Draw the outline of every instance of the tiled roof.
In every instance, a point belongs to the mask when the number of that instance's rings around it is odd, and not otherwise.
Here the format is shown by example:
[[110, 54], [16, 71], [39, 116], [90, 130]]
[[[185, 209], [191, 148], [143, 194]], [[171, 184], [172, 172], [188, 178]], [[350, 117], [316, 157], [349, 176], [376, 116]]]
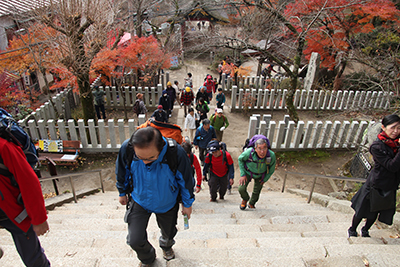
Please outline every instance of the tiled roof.
[[27, 12], [44, 5], [47, 5], [51, 2], [48, 0], [0, 0], [0, 17], [12, 14], [19, 14]]

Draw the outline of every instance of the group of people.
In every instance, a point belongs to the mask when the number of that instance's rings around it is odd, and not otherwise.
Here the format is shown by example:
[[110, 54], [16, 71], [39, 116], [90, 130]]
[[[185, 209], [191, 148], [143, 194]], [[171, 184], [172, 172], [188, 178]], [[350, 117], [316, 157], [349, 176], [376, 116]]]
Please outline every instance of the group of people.
[[[124, 219], [128, 226], [127, 244], [135, 251], [140, 262], [140, 266], [150, 266], [156, 259], [155, 249], [149, 242], [147, 236], [147, 227], [151, 214], [154, 213], [161, 232], [159, 244], [162, 249], [164, 259], [170, 260], [176, 257], [173, 248], [177, 231], [176, 225], [180, 207], [182, 215], [190, 219], [195, 198], [194, 193], [200, 192], [202, 181], [208, 180], [210, 202], [216, 202], [223, 199], [234, 183], [234, 160], [222, 141], [224, 129], [229, 126], [228, 119], [224, 116], [222, 108], [217, 108], [214, 114], [201, 120], [201, 124], [196, 128], [194, 108], [189, 107], [185, 122], [190, 131], [191, 140], [199, 153], [198, 157], [192, 152], [192, 142], [184, 142], [179, 146], [175, 141], [165, 138], [157, 128], [149, 127], [139, 129], [127, 140], [121, 146], [116, 162], [116, 186], [119, 192], [119, 203], [128, 207]], [[51, 266], [37, 237], [44, 234], [49, 230], [46, 212], [39, 181], [35, 173], [26, 160], [25, 154], [20, 147], [5, 139], [0, 138], [0, 160], [8, 172], [0, 172], [0, 225], [10, 232], [23, 262], [27, 266]], [[370, 148], [375, 164], [366, 181], [353, 198], [351, 206], [355, 211], [348, 233], [349, 237], [358, 237], [357, 228], [363, 218], [367, 219], [361, 230], [361, 237], [370, 237], [369, 230], [377, 219], [391, 226], [396, 209], [396, 191], [400, 183], [400, 116], [392, 114], [383, 118], [380, 132]], [[269, 140], [262, 135], [252, 137], [237, 160], [240, 172], [238, 189], [241, 199], [239, 206], [241, 210], [249, 209], [254, 210], [264, 184], [269, 180], [275, 170], [276, 162], [276, 155], [270, 148]], [[252, 180], [254, 184], [251, 197], [246, 189]], [[12, 185], [12, 176], [19, 186]], [[21, 213], [26, 213], [23, 219], [19, 218]], [[137, 94], [138, 101], [144, 96]], [[24, 200], [22, 204], [19, 195]]]
[[[169, 162], [166, 158], [168, 147], [168, 142], [156, 129], [150, 128], [139, 129], [128, 142], [133, 146], [134, 155], [130, 170], [130, 176], [126, 174], [126, 152], [127, 141], [122, 145], [117, 161], [117, 186], [120, 192], [120, 202], [124, 205], [130, 205], [125, 217], [128, 224], [128, 243], [136, 252], [141, 262], [141, 266], [150, 266], [155, 259], [155, 249], [147, 242], [146, 227], [150, 214], [155, 212], [161, 232], [160, 246], [163, 250], [163, 257], [167, 260], [174, 258], [175, 254], [172, 248], [176, 231], [176, 222], [178, 211], [179, 198], [175, 192], [181, 191], [182, 213], [190, 217], [192, 211], [191, 207], [194, 200], [193, 192], [200, 192], [202, 181], [208, 180], [210, 202], [216, 202], [219, 194], [219, 200], [223, 200], [227, 191], [234, 183], [234, 162], [224, 143], [218, 140], [216, 132], [209, 119], [204, 119], [201, 126], [197, 128], [193, 144], [199, 151], [199, 157], [193, 154], [191, 143], [183, 143], [182, 147], [177, 145], [179, 164], [176, 172], [172, 171], [165, 172]], [[365, 183], [352, 199], [352, 206], [355, 211], [351, 227], [347, 230], [350, 237], [358, 237], [357, 228], [363, 218], [367, 218], [365, 224], [361, 231], [361, 237], [370, 237], [369, 229], [377, 219], [382, 222], [391, 225], [395, 214], [396, 192], [400, 182], [400, 157], [398, 151], [400, 147], [400, 117], [396, 115], [388, 115], [382, 121], [382, 130], [378, 135], [377, 140], [369, 147], [375, 161], [375, 165]], [[238, 158], [238, 162], [240, 173], [238, 191], [242, 200], [239, 206], [240, 210], [255, 209], [263, 186], [275, 171], [276, 161], [275, 153], [270, 149], [270, 142], [264, 135], [253, 136]], [[133, 180], [133, 191], [126, 190], [128, 176]], [[158, 173], [166, 173], [172, 176], [167, 184]], [[246, 190], [251, 181], [255, 181], [251, 196]], [[146, 198], [148, 194], [160, 196], [154, 199]], [[380, 198], [374, 197], [374, 191], [378, 191]], [[199, 159], [203, 166], [201, 171]]]
[[[192, 143], [184, 142], [180, 145], [164, 137], [158, 129], [151, 127], [142, 128], [138, 130], [127, 140], [121, 145], [116, 164], [117, 188], [119, 192], [119, 202], [123, 205], [127, 205], [125, 221], [128, 225], [128, 233], [127, 242], [136, 253], [140, 261], [140, 266], [151, 266], [155, 260], [156, 256], [154, 247], [148, 242], [146, 230], [150, 216], [154, 212], [161, 232], [159, 244], [163, 251], [163, 259], [170, 260], [176, 257], [172, 247], [175, 243], [174, 238], [177, 232], [176, 228], [179, 206], [181, 206], [181, 213], [190, 219], [194, 197], [194, 192], [198, 193], [201, 189], [202, 181], [208, 181], [210, 196], [210, 202], [216, 202], [224, 199], [226, 193], [234, 183], [234, 161], [223, 142], [219, 141], [209, 119], [204, 119], [201, 126], [197, 129], [194, 141], [194, 146], [199, 149], [199, 157], [203, 167], [202, 171], [198, 158], [192, 151]], [[275, 155], [269, 148], [269, 141], [264, 135], [254, 141], [253, 146], [245, 149], [238, 159], [240, 172], [239, 186], [238, 190], [242, 199], [239, 207], [242, 211], [247, 208], [254, 209], [263, 185], [274, 173], [276, 161]], [[247, 188], [251, 180], [254, 180], [254, 188], [250, 198]]]

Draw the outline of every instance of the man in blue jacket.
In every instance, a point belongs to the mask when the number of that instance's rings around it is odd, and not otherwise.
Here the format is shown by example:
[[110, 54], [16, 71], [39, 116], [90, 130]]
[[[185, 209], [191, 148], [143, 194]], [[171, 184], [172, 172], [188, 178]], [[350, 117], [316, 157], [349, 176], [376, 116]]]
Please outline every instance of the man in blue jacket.
[[214, 127], [210, 125], [210, 121], [209, 119], [205, 119], [202, 121], [202, 125], [199, 126], [196, 131], [194, 140], [193, 141], [193, 145], [194, 143], [196, 149], [199, 149], [199, 156], [202, 166], [204, 166], [204, 163], [206, 151], [207, 146], [210, 141], [216, 139], [216, 133]]
[[[128, 231], [127, 242], [137, 254], [138, 258], [141, 262], [139, 266], [151, 266], [156, 257], [155, 250], [148, 240], [146, 230], [150, 216], [154, 213], [161, 231], [161, 235], [159, 239], [159, 244], [163, 251], [163, 259], [170, 260], [176, 257], [172, 248], [177, 230], [176, 226], [180, 199], [182, 203], [182, 214], [186, 214], [189, 219], [192, 211], [194, 180], [192, 174], [191, 164], [183, 148], [175, 143], [169, 144], [171, 140], [165, 139], [157, 128], [147, 127], [138, 130], [133, 134], [130, 140], [126, 140], [121, 146], [116, 163], [117, 186], [119, 193], [119, 202], [123, 205], [128, 205], [125, 220], [128, 225]], [[175, 151], [175, 169], [168, 160], [173, 157], [169, 151]], [[132, 155], [132, 161], [129, 165], [129, 154]], [[174, 150], [170, 150], [172, 146], [176, 146]]]

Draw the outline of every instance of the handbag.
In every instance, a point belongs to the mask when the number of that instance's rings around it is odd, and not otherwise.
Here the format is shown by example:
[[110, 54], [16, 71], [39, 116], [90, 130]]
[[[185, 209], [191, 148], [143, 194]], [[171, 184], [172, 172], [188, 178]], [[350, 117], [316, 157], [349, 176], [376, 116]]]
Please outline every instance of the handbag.
[[395, 208], [396, 202], [395, 192], [394, 190], [386, 191], [373, 187], [371, 187], [370, 190], [370, 211], [373, 212], [382, 211], [386, 210], [393, 209]]

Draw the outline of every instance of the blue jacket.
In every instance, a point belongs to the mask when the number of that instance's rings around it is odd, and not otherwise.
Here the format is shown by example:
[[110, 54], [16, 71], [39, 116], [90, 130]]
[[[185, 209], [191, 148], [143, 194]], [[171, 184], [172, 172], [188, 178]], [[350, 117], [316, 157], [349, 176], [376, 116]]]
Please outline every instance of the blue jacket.
[[[173, 208], [177, 201], [180, 194], [184, 207], [190, 207], [194, 201], [193, 189], [195, 184], [189, 159], [182, 147], [178, 145], [177, 153], [178, 161], [177, 171], [175, 177], [168, 165], [165, 157], [168, 146], [166, 142], [157, 160], [148, 165], [144, 164], [142, 160], [133, 160], [130, 169], [132, 175], [133, 185], [133, 191], [131, 194], [133, 200], [149, 212], [160, 213], [164, 213]], [[117, 181], [116, 185], [120, 196], [129, 195], [128, 186], [128, 182], [129, 174], [126, 173], [126, 151], [129, 140], [125, 140], [120, 149], [116, 163], [116, 173]]]
[[216, 100], [218, 104], [220, 104], [225, 103], [226, 99], [224, 94], [223, 93], [221, 94], [217, 94], [216, 96]]
[[214, 127], [210, 125], [210, 127], [208, 131], [204, 130], [203, 125], [200, 125], [197, 129], [195, 135], [195, 137], [193, 141], [193, 144], [198, 146], [203, 149], [207, 147], [208, 143], [214, 138], [216, 138], [216, 133]]

